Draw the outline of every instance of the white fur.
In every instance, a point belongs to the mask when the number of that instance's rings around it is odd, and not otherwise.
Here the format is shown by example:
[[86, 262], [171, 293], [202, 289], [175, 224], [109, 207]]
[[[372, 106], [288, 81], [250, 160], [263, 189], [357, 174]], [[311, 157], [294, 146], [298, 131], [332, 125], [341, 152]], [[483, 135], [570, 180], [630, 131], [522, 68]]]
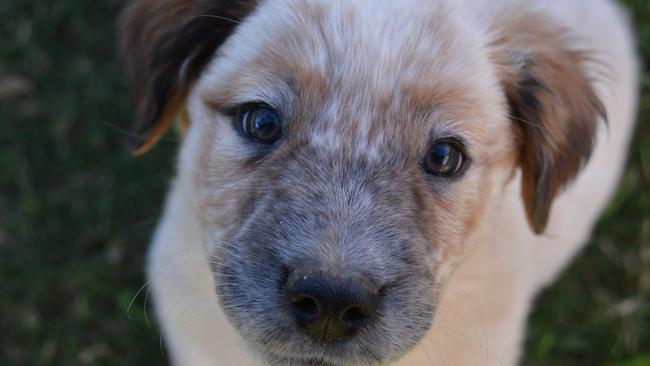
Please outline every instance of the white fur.
[[[396, 365], [474, 365], [515, 365], [519, 356], [526, 318], [535, 294], [552, 280], [588, 239], [594, 223], [615, 188], [621, 172], [633, 123], [636, 100], [636, 67], [631, 38], [625, 27], [625, 19], [611, 2], [602, 0], [548, 0], [534, 5], [569, 27], [589, 41], [613, 70], [611, 81], [599, 91], [608, 113], [611, 126], [600, 130], [597, 147], [588, 165], [575, 182], [555, 201], [546, 234], [535, 237], [526, 221], [520, 191], [520, 177], [515, 178], [504, 192], [501, 206], [492, 209], [473, 235], [473, 251], [452, 274], [436, 314], [434, 324], [424, 340]], [[156, 232], [149, 256], [148, 275], [164, 336], [175, 365], [254, 365], [243, 341], [225, 318], [217, 302], [207, 251], [203, 243], [195, 193], [194, 170], [196, 157], [204, 152], [197, 151], [199, 128], [192, 127], [183, 145], [176, 179], [169, 195], [163, 218]], [[269, 20], [248, 19], [238, 36], [247, 39], [247, 49], [228, 44], [231, 57], [215, 61], [201, 79], [202, 85], [216, 83], [232, 71], [240, 60], [253, 55], [268, 29], [250, 30], [256, 24], [270, 25], [275, 10], [280, 11], [285, 1], [269, 0], [252, 16]], [[497, 16], [504, 7], [521, 6], [520, 1], [462, 0], [446, 2], [478, 38], [485, 37], [480, 32], [486, 17]], [[188, 106], [192, 123], [208, 123], [199, 93], [196, 89], [190, 96]], [[405, 10], [400, 0], [376, 11], [385, 11], [386, 16], [412, 16], [417, 9]], [[339, 144], [336, 134], [324, 133], [313, 138], [311, 143], [332, 146]], [[221, 137], [236, 145], [234, 131], [225, 131]], [[372, 146], [363, 146], [372, 157], [376, 154]], [[426, 0], [408, 2], [426, 7]], [[362, 6], [373, 7], [373, 2], [364, 0]], [[331, 34], [333, 41], [345, 34]], [[341, 6], [336, 0], [331, 6]], [[367, 29], [369, 36], [375, 30]]]

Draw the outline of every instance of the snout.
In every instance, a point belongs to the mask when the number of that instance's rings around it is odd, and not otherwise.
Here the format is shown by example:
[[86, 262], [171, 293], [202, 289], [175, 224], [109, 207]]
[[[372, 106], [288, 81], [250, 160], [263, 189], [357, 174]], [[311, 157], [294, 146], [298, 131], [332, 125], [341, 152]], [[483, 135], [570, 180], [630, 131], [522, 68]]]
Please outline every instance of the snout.
[[341, 160], [341, 156], [327, 154], [308, 145], [303, 148], [291, 145], [270, 160], [260, 164], [272, 164], [275, 169], [259, 175], [239, 219], [231, 230], [215, 235], [214, 247], [219, 260], [213, 264], [216, 288], [222, 310], [247, 343], [269, 365], [378, 365], [397, 358], [416, 345], [430, 327], [436, 306], [435, 265], [432, 254], [436, 247], [429, 236], [433, 231], [423, 217], [419, 194], [405, 193], [405, 185], [411, 184], [412, 173], [401, 165], [395, 169], [361, 159]]
[[352, 337], [365, 327], [370, 326], [376, 316], [381, 303], [380, 288], [367, 278], [357, 277], [341, 277], [320, 271], [299, 268], [292, 270], [288, 277], [285, 288], [290, 317], [301, 331], [308, 335], [321, 344], [329, 344], [344, 341]]

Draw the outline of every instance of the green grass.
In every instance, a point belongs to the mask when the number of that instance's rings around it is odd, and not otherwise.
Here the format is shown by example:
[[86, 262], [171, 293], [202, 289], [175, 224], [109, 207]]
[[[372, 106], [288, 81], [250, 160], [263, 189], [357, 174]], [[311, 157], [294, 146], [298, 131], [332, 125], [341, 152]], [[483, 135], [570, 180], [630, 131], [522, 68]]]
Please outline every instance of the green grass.
[[[31, 0], [0, 0], [0, 365], [152, 365], [164, 363], [157, 328], [146, 321], [144, 291], [129, 308], [129, 304], [144, 283], [143, 265], [148, 239], [157, 220], [172, 169], [177, 144], [171, 136], [149, 154], [135, 160], [124, 151], [124, 128], [131, 118], [131, 108], [115, 57], [114, 21], [120, 1], [61, 0], [50, 2]], [[644, 75], [639, 124], [626, 173], [617, 196], [599, 224], [590, 245], [553, 286], [542, 294], [532, 316], [524, 365], [606, 365], [629, 366], [650, 365], [650, 123], [650, 78]], [[650, 1], [628, 0], [637, 26], [644, 65], [650, 56]]]

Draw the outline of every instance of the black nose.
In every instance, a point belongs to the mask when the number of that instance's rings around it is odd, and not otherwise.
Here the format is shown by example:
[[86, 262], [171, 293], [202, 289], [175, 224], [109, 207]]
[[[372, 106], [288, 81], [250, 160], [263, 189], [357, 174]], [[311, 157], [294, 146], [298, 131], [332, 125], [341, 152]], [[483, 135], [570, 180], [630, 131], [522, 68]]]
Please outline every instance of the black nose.
[[370, 323], [378, 308], [381, 297], [377, 288], [369, 281], [365, 279], [352, 279], [340, 278], [320, 272], [294, 270], [288, 277], [286, 289], [290, 307], [290, 312], [298, 327], [320, 343], [331, 343], [345, 340], [351, 337], [359, 330]]

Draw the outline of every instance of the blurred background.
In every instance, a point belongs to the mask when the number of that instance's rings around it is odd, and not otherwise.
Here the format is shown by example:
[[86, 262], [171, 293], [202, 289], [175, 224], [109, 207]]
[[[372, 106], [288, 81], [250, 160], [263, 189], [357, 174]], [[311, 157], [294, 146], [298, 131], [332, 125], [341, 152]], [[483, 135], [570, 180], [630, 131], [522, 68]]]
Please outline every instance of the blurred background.
[[[169, 134], [156, 149], [143, 157], [132, 158], [123, 145], [132, 111], [116, 57], [115, 20], [121, 0], [0, 0], [0, 365], [164, 365], [166, 356], [147, 300], [143, 267], [148, 239], [158, 219], [174, 163], [174, 153], [178, 146], [176, 135]], [[589, 246], [552, 287], [542, 293], [531, 318], [523, 365], [597, 365], [650, 366], [650, 122], [650, 79], [644, 74], [638, 127], [621, 187], [598, 225]], [[645, 70], [650, 56], [650, 0], [620, 1], [630, 9], [638, 35], [640, 52]]]

